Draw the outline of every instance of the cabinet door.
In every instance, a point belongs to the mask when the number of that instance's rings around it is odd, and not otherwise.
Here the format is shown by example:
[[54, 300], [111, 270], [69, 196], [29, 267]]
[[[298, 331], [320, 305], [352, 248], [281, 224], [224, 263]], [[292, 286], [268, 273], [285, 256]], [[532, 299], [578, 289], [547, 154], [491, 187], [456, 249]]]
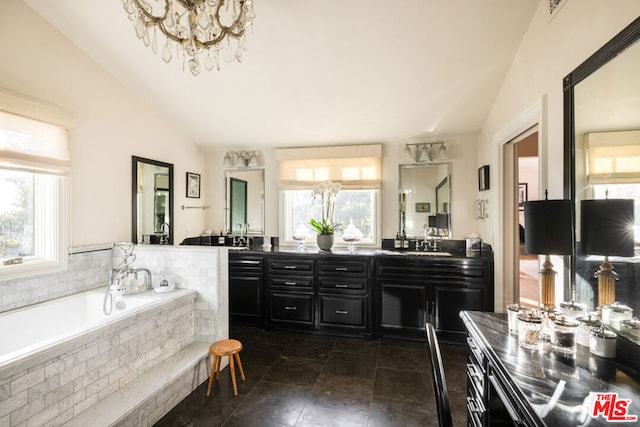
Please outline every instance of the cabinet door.
[[236, 321], [252, 323], [261, 323], [263, 319], [263, 306], [262, 302], [263, 280], [261, 275], [250, 275], [246, 274], [242, 275], [237, 273], [229, 276], [229, 313], [232, 320]]
[[434, 326], [437, 331], [458, 332], [464, 333], [466, 330], [458, 312], [465, 310], [472, 311], [483, 311], [483, 288], [467, 288], [450, 285], [435, 285], [433, 288], [434, 314], [433, 312]]
[[423, 284], [409, 284], [405, 283], [380, 281], [379, 284], [381, 288], [381, 313], [380, 326], [384, 328], [392, 328], [416, 331], [424, 331], [427, 318], [427, 287]]
[[364, 327], [366, 321], [365, 317], [366, 297], [330, 296], [332, 295], [319, 295], [320, 310], [320, 324], [328, 326], [341, 326]]
[[303, 294], [287, 293], [269, 292], [270, 321], [283, 322], [301, 323], [311, 325], [313, 322], [313, 294]]

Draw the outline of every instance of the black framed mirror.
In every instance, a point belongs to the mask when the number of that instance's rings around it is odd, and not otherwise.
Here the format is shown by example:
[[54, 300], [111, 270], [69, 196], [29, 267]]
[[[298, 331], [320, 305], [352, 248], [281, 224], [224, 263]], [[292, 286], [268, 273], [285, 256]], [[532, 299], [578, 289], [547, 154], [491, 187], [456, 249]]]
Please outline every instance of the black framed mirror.
[[[637, 76], [640, 68], [640, 17], [628, 26], [564, 78], [564, 197], [572, 200], [574, 230], [575, 254], [566, 264], [565, 295], [571, 296], [575, 292], [575, 301], [586, 305], [589, 311], [596, 309], [598, 298], [598, 287], [594, 272], [598, 269], [603, 257], [590, 257], [582, 253], [580, 230], [581, 226], [590, 227], [587, 223], [581, 224], [580, 201], [590, 199], [604, 199], [611, 189], [614, 198], [635, 198], [635, 210], [636, 226], [640, 217], [640, 197], [629, 193], [621, 197], [615, 194], [623, 180], [616, 180], [613, 172], [598, 174], [593, 162], [601, 159], [612, 164], [613, 139], [640, 131], [640, 80]], [[636, 316], [640, 315], [640, 290], [636, 282], [640, 275], [640, 265], [635, 258], [611, 258], [618, 276], [615, 299], [633, 309]], [[604, 144], [607, 159], [596, 157], [596, 140], [608, 140], [599, 144]], [[640, 180], [626, 175], [624, 186], [640, 184]], [[632, 339], [640, 344], [640, 335]], [[624, 144], [640, 146], [639, 142]], [[627, 155], [625, 163], [631, 159]]]
[[174, 209], [173, 172], [174, 166], [172, 164], [136, 156], [132, 156], [132, 242], [138, 244], [154, 244], [173, 245], [174, 233], [173, 215]]

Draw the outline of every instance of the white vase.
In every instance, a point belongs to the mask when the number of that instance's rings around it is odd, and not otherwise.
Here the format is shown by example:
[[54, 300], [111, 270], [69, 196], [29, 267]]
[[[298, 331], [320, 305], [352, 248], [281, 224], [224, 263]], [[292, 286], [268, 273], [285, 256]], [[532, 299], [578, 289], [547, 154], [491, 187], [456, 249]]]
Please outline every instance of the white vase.
[[333, 234], [327, 235], [319, 235], [321, 234], [317, 235], [317, 244], [320, 249], [325, 251], [329, 251], [331, 248], [334, 242], [334, 236]]

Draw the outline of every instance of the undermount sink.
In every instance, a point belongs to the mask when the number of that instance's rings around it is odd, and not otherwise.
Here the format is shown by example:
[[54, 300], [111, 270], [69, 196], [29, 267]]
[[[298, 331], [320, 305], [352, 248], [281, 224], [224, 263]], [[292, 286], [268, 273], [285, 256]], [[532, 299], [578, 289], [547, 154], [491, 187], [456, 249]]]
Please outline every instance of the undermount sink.
[[226, 246], [228, 250], [233, 251], [242, 251], [247, 250], [250, 248], [246, 246]]
[[408, 252], [406, 253], [411, 255], [428, 256], [437, 256], [448, 257], [452, 256], [452, 254], [448, 252], [436, 252], [438, 251], [432, 252], [418, 251], [414, 251], [412, 252]]

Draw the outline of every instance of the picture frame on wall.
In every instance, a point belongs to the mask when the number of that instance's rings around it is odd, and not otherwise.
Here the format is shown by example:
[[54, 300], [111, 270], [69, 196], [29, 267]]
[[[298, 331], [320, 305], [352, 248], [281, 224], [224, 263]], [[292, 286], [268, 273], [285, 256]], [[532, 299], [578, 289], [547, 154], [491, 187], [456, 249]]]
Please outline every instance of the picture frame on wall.
[[422, 212], [426, 213], [431, 212], [431, 203], [427, 202], [417, 202], [415, 205], [415, 211], [418, 212]]
[[189, 172], [186, 172], [186, 198], [200, 198], [201, 177], [200, 174], [193, 173]]
[[524, 202], [528, 201], [528, 184], [526, 183], [519, 183], [518, 186], [518, 205], [521, 211], [522, 210], [524, 209]]
[[489, 165], [484, 165], [478, 169], [478, 187], [479, 191], [483, 191], [491, 189], [490, 188], [490, 184]]

